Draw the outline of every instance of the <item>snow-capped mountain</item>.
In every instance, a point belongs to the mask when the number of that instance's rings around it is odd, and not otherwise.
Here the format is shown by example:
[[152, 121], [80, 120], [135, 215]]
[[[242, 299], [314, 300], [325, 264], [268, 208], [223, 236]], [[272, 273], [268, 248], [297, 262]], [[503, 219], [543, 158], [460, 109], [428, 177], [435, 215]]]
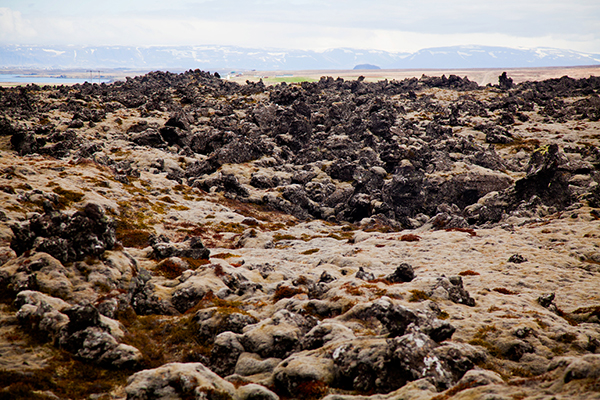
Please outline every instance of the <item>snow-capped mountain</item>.
[[588, 54], [567, 50], [548, 48], [522, 49], [482, 46], [461, 46], [424, 49], [414, 53], [404, 53], [341, 48], [321, 51], [255, 49], [229, 46], [126, 47], [122, 46], [87, 47], [79, 46], [32, 46], [11, 45], [0, 47], [0, 67], [61, 68], [103, 68], [192, 69], [217, 70], [221, 69], [252, 70], [351, 69], [358, 65], [367, 64], [385, 69], [422, 68], [465, 68], [534, 67], [600, 65], [600, 54]]
[[397, 68], [491, 68], [550, 67], [586, 65], [595, 65], [600, 64], [600, 54], [588, 54], [567, 50], [551, 48], [518, 49], [502, 47], [478, 46], [454, 46], [447, 47], [423, 49], [403, 59], [392, 67]]

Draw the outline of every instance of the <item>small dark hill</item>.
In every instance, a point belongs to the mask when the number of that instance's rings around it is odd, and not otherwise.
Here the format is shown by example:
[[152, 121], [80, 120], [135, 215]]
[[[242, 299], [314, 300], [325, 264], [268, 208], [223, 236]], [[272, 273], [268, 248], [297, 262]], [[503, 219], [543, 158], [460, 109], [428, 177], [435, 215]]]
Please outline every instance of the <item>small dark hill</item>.
[[375, 65], [369, 64], [359, 64], [354, 67], [353, 70], [377, 70], [381, 69], [380, 67]]

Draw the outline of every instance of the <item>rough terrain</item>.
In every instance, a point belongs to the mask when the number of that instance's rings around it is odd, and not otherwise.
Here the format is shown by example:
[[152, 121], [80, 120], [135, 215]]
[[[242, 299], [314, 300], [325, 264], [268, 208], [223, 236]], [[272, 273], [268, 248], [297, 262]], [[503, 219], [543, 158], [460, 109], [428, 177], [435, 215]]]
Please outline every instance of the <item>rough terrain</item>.
[[0, 89], [0, 398], [77, 399], [279, 399], [600, 399], [600, 78], [564, 78], [515, 84], [506, 74], [487, 87], [453, 75], [373, 82], [324, 78], [314, 83], [268, 86], [256, 81], [241, 85], [198, 70], [179, 74], [156, 72], [110, 85], [34, 86]]

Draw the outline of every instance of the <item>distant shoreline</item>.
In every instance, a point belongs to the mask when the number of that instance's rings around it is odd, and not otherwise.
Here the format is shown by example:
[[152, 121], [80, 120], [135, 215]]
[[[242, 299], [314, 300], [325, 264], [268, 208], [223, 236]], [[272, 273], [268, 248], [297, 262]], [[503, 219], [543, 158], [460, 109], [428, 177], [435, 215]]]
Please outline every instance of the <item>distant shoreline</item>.
[[[436, 76], [447, 75], [457, 75], [461, 77], [466, 77], [482, 86], [489, 84], [496, 84], [498, 77], [502, 72], [506, 72], [516, 83], [558, 78], [566, 75], [574, 79], [586, 78], [590, 76], [600, 76], [600, 66], [574, 66], [569, 67], [510, 68], [432, 69], [405, 69], [329, 70], [263, 71], [239, 71], [233, 76], [229, 76], [222, 69], [217, 71], [226, 79], [243, 84], [247, 81], [257, 82], [261, 79], [267, 84], [276, 84], [284, 81], [290, 83], [308, 80], [317, 80], [324, 76], [330, 76], [336, 79], [354, 80], [363, 75], [367, 81], [419, 78], [423, 75]], [[95, 83], [99, 80], [110, 81], [119, 81], [158, 70], [180, 73], [185, 69], [177, 69], [161, 68], [144, 70], [136, 69], [104, 69], [99, 72], [79, 69], [68, 69], [60, 70], [4, 68], [0, 70], [0, 75], [18, 75], [22, 78], [31, 76], [32, 82], [0, 82], [0, 87], [12, 87], [34, 83], [40, 85], [48, 84], [53, 85], [72, 85], [77, 83], [68, 82], [62, 83], [58, 79], [77, 79]], [[40, 82], [40, 78], [49, 78], [48, 83]]]

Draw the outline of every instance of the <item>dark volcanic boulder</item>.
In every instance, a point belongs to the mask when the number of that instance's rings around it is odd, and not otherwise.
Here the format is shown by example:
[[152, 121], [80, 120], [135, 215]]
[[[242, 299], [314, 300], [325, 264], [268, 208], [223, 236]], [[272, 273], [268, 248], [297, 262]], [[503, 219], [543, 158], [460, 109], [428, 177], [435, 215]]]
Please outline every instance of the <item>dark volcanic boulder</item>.
[[137, 276], [133, 278], [128, 292], [128, 296], [131, 300], [130, 301], [131, 306], [138, 315], [150, 315], [154, 314], [165, 315], [175, 315], [179, 312], [168, 302], [160, 298], [155, 292], [155, 286], [150, 282], [151, 276], [150, 272], [144, 268], [140, 268]]
[[257, 323], [259, 321], [254, 317], [241, 311], [239, 312], [223, 312], [223, 310], [215, 307], [216, 308], [207, 308], [199, 311], [193, 316], [193, 321], [198, 327], [198, 334], [202, 339], [211, 341], [220, 333], [228, 331], [236, 333], [242, 333], [244, 327], [248, 325]]
[[468, 207], [465, 211], [470, 221], [478, 220], [479, 223], [490, 221], [495, 222], [499, 221], [504, 213], [509, 213], [516, 210], [535, 212], [538, 206], [554, 207], [559, 210], [563, 210], [576, 199], [569, 181], [573, 174], [568, 165], [567, 159], [555, 144], [536, 149], [532, 154], [526, 169], [527, 173], [525, 177], [518, 180], [510, 187], [500, 192], [491, 192], [478, 203]]
[[165, 142], [170, 146], [175, 144], [179, 145], [183, 147], [188, 144], [188, 133], [180, 128], [171, 126], [165, 126], [159, 129], [160, 135]]
[[392, 207], [397, 216], [405, 215], [406, 216], [411, 216], [423, 209], [425, 196], [423, 190], [423, 184], [425, 177], [423, 172], [411, 166], [403, 167], [403, 168], [393, 175], [391, 182], [386, 183], [382, 190], [382, 196], [384, 201]]
[[204, 180], [195, 180], [193, 186], [201, 188], [206, 191], [215, 190], [215, 191], [238, 195], [244, 197], [248, 196], [248, 189], [240, 183], [236, 176], [232, 174], [219, 173]]
[[[507, 175], [488, 170], [480, 169], [476, 171], [470, 171], [441, 179], [438, 177], [432, 177], [426, 180], [423, 185], [423, 189], [425, 193], [424, 203], [424, 207], [426, 214], [432, 214], [435, 212], [445, 212], [459, 216], [459, 211], [472, 204], [476, 203], [480, 198], [493, 191], [500, 191], [510, 187], [512, 183], [511, 178]], [[459, 208], [455, 210], [449, 210], [441, 209], [447, 204], [453, 204]]]
[[16, 130], [12, 135], [11, 140], [11, 144], [15, 150], [20, 154], [18, 155], [24, 155], [40, 151], [38, 150], [46, 144], [45, 140], [41, 138], [37, 138], [33, 132], [29, 132], [21, 130]]
[[15, 305], [20, 308], [17, 317], [20, 323], [27, 329], [36, 333], [38, 339], [49, 341], [72, 354], [78, 359], [111, 368], [134, 368], [138, 366], [142, 358], [140, 351], [133, 347], [119, 342], [113, 334], [111, 326], [117, 326], [116, 321], [111, 321], [100, 315], [97, 309], [89, 304], [71, 306], [62, 300], [34, 291], [23, 291], [18, 294]]
[[165, 148], [168, 144], [163, 138], [161, 134], [156, 129], [150, 128], [138, 133], [131, 136], [130, 140], [137, 144], [141, 146], [146, 146], [160, 148]]
[[488, 143], [501, 144], [505, 144], [512, 143], [514, 140], [512, 136], [508, 130], [500, 126], [496, 125], [491, 125], [493, 126], [488, 126], [483, 129], [483, 131], [486, 135], [486, 142]]
[[440, 278], [434, 288], [434, 290], [437, 288], [441, 288], [445, 290], [449, 299], [455, 303], [459, 304], [463, 304], [471, 307], [475, 306], [475, 301], [470, 295], [464, 288], [462, 278], [459, 276], [452, 276], [448, 278]]
[[215, 338], [210, 355], [210, 364], [211, 370], [223, 377], [230, 375], [234, 373], [239, 356], [244, 352], [244, 348], [240, 343], [237, 335], [229, 331], [224, 331]]
[[[516, 210], [532, 213], [540, 204], [563, 209], [577, 200], [588, 200], [591, 205], [600, 203], [600, 188], [568, 186], [569, 178], [580, 174], [591, 175], [592, 171], [553, 163], [553, 149], [535, 151], [527, 176], [507, 191], [512, 182], [507, 171], [523, 172], [525, 162], [522, 156], [499, 156], [491, 145], [529, 146], [530, 141], [521, 141], [517, 136], [516, 124], [530, 120], [535, 113], [547, 120], [598, 120], [598, 78], [576, 80], [566, 77], [544, 81], [516, 84], [504, 73], [499, 77], [498, 96], [478, 100], [472, 94], [462, 93], [450, 104], [427, 92], [428, 87], [459, 91], [480, 89], [476, 83], [455, 75], [374, 82], [369, 82], [362, 77], [353, 81], [324, 77], [318, 82], [266, 86], [261, 82], [242, 85], [219, 79], [213, 74], [195, 70], [179, 74], [155, 72], [109, 85], [76, 85], [69, 89], [57, 89], [49, 96], [56, 101], [45, 102], [45, 91], [37, 87], [4, 90], [0, 98], [3, 115], [0, 134], [11, 135], [12, 147], [22, 155], [36, 153], [61, 158], [73, 155], [88, 157], [114, 169], [119, 182], [128, 183], [130, 177], [137, 177], [143, 167], [96, 155], [105, 145], [90, 138], [91, 130], [75, 128], [99, 122], [119, 108], [136, 106], [143, 119], [116, 129], [126, 128], [126, 137], [135, 144], [173, 151], [197, 160], [183, 169], [167, 171], [169, 179], [206, 189], [214, 187], [232, 197], [249, 197], [250, 191], [230, 176], [213, 176], [226, 164], [250, 163], [261, 169], [252, 172], [250, 185], [262, 192], [263, 204], [304, 219], [315, 218], [354, 222], [376, 216], [390, 225], [411, 228], [418, 214], [435, 215], [437, 206], [443, 203], [470, 210], [438, 217], [439, 227], [461, 226], [463, 217], [469, 224], [495, 222]], [[72, 129], [65, 130], [46, 117], [54, 107], [72, 117]], [[486, 149], [471, 135], [465, 136], [465, 127], [472, 126], [483, 133], [490, 146]], [[43, 124], [16, 122], [37, 114]], [[154, 112], [168, 113], [169, 118], [161, 127]], [[270, 189], [291, 184], [302, 186], [282, 189], [281, 196]], [[483, 197], [495, 190], [499, 195], [479, 204]], [[600, 158], [584, 160], [596, 169]], [[63, 248], [64, 244], [59, 240], [46, 247]], [[464, 163], [466, 174], [458, 171], [457, 163]], [[579, 96], [577, 101], [566, 101], [566, 96]], [[538, 205], [532, 201], [533, 195], [542, 200]], [[483, 172], [472, 165], [489, 169]]]
[[377, 301], [368, 309], [367, 313], [379, 320], [386, 329], [390, 337], [394, 337], [403, 335], [410, 324], [417, 322], [417, 315], [412, 311], [402, 306], [393, 304], [385, 301]]
[[397, 389], [412, 381], [425, 378], [439, 390], [447, 389], [455, 383], [478, 362], [483, 361], [483, 356], [472, 346], [461, 344], [456, 345], [451, 343], [439, 345], [416, 328], [413, 332], [391, 339], [356, 339], [336, 348], [332, 355], [337, 379], [334, 385], [345, 389], [367, 392], [386, 393]]
[[414, 279], [415, 275], [413, 267], [409, 264], [405, 263], [401, 263], [396, 269], [393, 273], [384, 278], [389, 281], [394, 283], [409, 282]]
[[152, 256], [157, 259], [163, 259], [171, 257], [179, 257], [197, 259], [208, 259], [210, 254], [210, 250], [206, 248], [199, 237], [194, 237], [182, 243], [170, 243], [169, 239], [162, 235], [160, 236], [150, 235], [149, 242], [153, 250]]
[[499, 87], [504, 90], [512, 89], [513, 85], [513, 79], [508, 77], [506, 72], [503, 72], [499, 77]]
[[10, 246], [19, 256], [28, 250], [32, 250], [45, 252], [63, 262], [82, 260], [87, 256], [99, 256], [106, 250], [112, 249], [116, 243], [115, 224], [113, 220], [105, 215], [101, 206], [93, 203], [88, 203], [83, 210], [76, 212], [70, 216], [47, 207], [46, 214], [32, 216], [26, 224], [11, 226], [14, 236]]
[[562, 167], [566, 162], [564, 154], [560, 153], [557, 143], [541, 148], [533, 152], [527, 168], [527, 176], [515, 183], [514, 192], [517, 201], [528, 200], [535, 195], [541, 198], [542, 202], [547, 205], [563, 209], [573, 201], [572, 196], [572, 191], [569, 187], [570, 172]]
[[256, 188], [267, 189], [275, 187], [279, 185], [279, 178], [276, 176], [271, 176], [260, 174], [253, 174], [251, 178], [250, 185]]

